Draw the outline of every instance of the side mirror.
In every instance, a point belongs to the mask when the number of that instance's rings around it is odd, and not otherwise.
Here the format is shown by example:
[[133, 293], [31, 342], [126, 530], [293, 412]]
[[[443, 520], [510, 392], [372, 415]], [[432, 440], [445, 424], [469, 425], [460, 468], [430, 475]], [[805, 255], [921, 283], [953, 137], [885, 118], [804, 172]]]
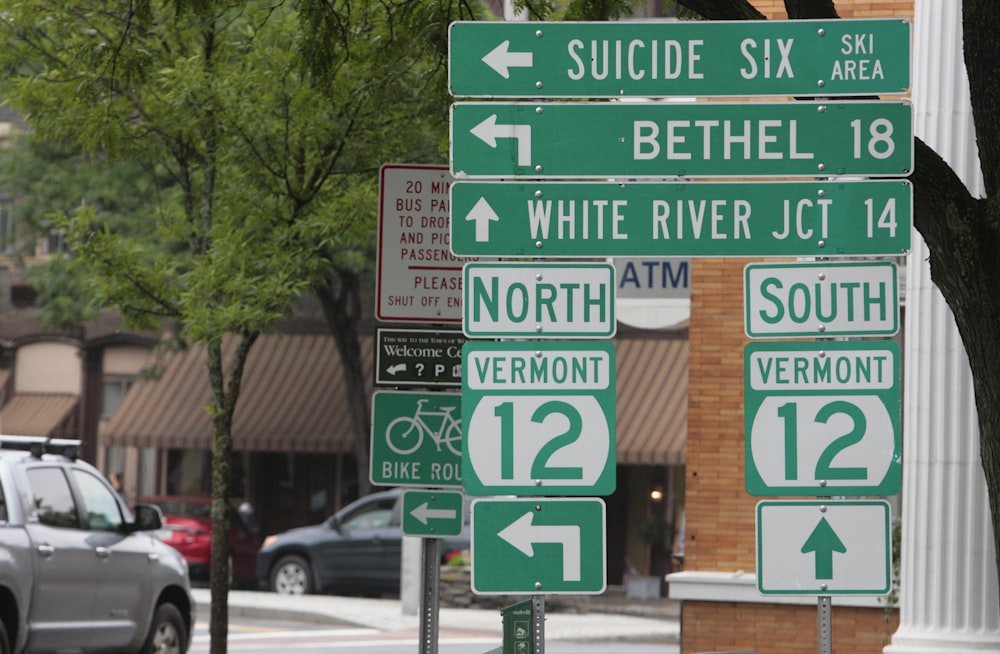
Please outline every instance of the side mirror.
[[135, 507], [134, 512], [135, 519], [133, 525], [133, 531], [150, 531], [162, 529], [163, 524], [163, 517], [161, 509], [158, 506], [150, 504], [140, 504]]

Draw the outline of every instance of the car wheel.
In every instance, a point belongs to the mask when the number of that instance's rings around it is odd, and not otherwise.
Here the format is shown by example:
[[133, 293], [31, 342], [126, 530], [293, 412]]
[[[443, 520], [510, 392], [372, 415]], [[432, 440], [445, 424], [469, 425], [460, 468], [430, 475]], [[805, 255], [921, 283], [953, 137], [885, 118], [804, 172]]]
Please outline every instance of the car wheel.
[[300, 556], [290, 555], [279, 560], [272, 570], [270, 581], [270, 586], [272, 590], [280, 594], [297, 595], [308, 594], [312, 592], [312, 580], [310, 567], [307, 561]]
[[147, 639], [141, 650], [141, 654], [183, 654], [185, 645], [187, 641], [187, 629], [179, 610], [172, 604], [162, 604], [156, 609]]

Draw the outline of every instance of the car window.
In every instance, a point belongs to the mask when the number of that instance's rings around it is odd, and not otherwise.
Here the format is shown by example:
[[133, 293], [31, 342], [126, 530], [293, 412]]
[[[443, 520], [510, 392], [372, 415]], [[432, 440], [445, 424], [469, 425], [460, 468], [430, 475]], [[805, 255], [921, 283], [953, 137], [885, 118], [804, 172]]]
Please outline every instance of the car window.
[[69, 484], [61, 468], [55, 467], [37, 467], [27, 470], [27, 476], [30, 488], [33, 515], [41, 524], [57, 527], [80, 528], [78, 515]]
[[73, 468], [72, 475], [81, 493], [86, 512], [89, 529], [100, 531], [119, 531], [123, 524], [123, 520], [120, 509], [113, 490], [107, 487], [99, 478], [87, 471]]
[[379, 502], [373, 502], [362, 507], [345, 518], [342, 524], [345, 529], [368, 529], [385, 528], [390, 525], [394, 500]]

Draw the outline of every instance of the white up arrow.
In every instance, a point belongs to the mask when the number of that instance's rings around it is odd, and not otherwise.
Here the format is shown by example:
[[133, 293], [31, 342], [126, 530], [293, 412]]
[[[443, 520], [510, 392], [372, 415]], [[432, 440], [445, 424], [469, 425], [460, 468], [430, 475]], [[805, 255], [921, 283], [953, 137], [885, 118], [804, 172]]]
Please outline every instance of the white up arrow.
[[509, 52], [510, 41], [506, 40], [499, 45], [482, 58], [481, 60], [505, 79], [510, 79], [509, 68], [516, 67], [521, 67], [530, 68], [533, 64], [533, 54], [530, 52]]
[[553, 526], [533, 524], [533, 512], [529, 511], [498, 533], [500, 537], [529, 557], [534, 557], [533, 545], [537, 543], [558, 543], [563, 545], [563, 581], [581, 581], [581, 542], [580, 527], [576, 525], [563, 525]]
[[465, 221], [475, 221], [475, 242], [489, 242], [490, 222], [499, 221], [499, 217], [484, 197], [481, 197], [466, 216]]
[[426, 525], [429, 519], [455, 519], [457, 515], [455, 509], [431, 509], [426, 501], [420, 505], [413, 509], [410, 514], [423, 524]]
[[497, 125], [497, 114], [492, 115], [470, 130], [472, 134], [494, 149], [497, 147], [497, 138], [513, 138], [517, 140], [517, 162], [519, 166], [528, 166], [531, 162], [531, 129], [529, 125]]

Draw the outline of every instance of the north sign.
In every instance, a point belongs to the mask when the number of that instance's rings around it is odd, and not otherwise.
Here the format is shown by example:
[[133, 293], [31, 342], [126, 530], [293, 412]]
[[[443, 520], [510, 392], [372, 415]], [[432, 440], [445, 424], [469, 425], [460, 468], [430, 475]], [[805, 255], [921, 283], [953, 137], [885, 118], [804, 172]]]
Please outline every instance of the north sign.
[[408, 490], [403, 493], [401, 517], [401, 528], [404, 535], [432, 538], [452, 537], [461, 535], [464, 527], [464, 497], [461, 492], [434, 490]]
[[710, 256], [790, 256], [897, 255], [909, 250], [912, 218], [912, 186], [904, 180], [734, 183], [730, 182], [664, 183], [456, 182], [451, 189], [452, 210], [451, 243], [456, 255], [529, 257]]
[[507, 103], [456, 103], [451, 110], [451, 170], [456, 178], [569, 178], [620, 177], [633, 178], [702, 177], [806, 177], [852, 175], [875, 177], [904, 177], [913, 170], [912, 106], [904, 101], [809, 102], [778, 103], [657, 103], [653, 102]]
[[606, 510], [604, 501], [598, 498], [520, 499], [483, 499], [473, 500], [471, 510], [471, 588], [476, 594], [600, 594], [606, 590]]
[[896, 264], [889, 261], [859, 261], [849, 262], [750, 264], [744, 268], [744, 285], [745, 331], [750, 338], [861, 336], [889, 336], [897, 333], [899, 326], [899, 302]]
[[463, 331], [470, 337], [497, 338], [523, 336], [538, 338], [588, 337], [609, 338], [614, 335], [617, 325], [614, 312], [615, 278], [614, 266], [606, 263], [528, 263], [505, 262], [496, 264], [468, 263], [464, 269], [464, 310]]
[[451, 24], [449, 38], [449, 83], [452, 95], [472, 97], [539, 97], [796, 96], [876, 95], [906, 93], [910, 87], [910, 20], [858, 20], [840, 19], [796, 21], [566, 22], [458, 22]]
[[900, 358], [898, 345], [892, 341], [864, 341], [780, 342], [750, 342], [745, 348], [745, 429], [746, 491], [753, 496], [788, 496], [792, 495], [845, 496], [895, 495], [901, 488]]
[[616, 486], [615, 463], [616, 376], [614, 344], [607, 341], [532, 341], [491, 342], [469, 341], [463, 349], [462, 415], [466, 417], [461, 470], [467, 495], [610, 495]]
[[891, 589], [890, 509], [887, 502], [879, 500], [843, 501], [760, 501], [756, 513], [757, 559], [757, 586], [760, 593], [766, 595], [886, 595]]
[[461, 348], [466, 339], [460, 331], [445, 329], [390, 328], [378, 327], [376, 331], [376, 384], [392, 386], [455, 387], [461, 386]]
[[456, 393], [425, 393], [402, 391], [376, 391], [372, 399], [372, 416], [370, 480], [375, 485], [430, 487], [460, 487], [462, 483], [461, 471], [462, 439], [461, 396]]

